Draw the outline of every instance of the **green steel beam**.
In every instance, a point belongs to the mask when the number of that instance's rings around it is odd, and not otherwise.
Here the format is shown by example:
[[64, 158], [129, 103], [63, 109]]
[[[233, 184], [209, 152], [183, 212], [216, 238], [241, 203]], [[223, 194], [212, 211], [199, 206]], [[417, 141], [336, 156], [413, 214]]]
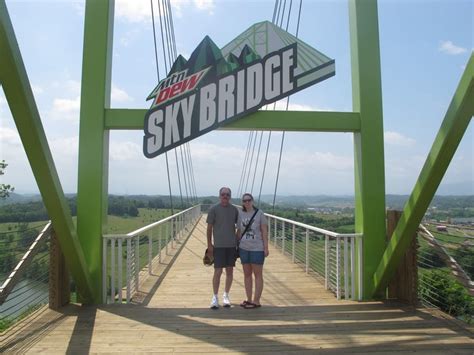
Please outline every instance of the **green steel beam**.
[[362, 294], [364, 300], [372, 297], [374, 288], [373, 275], [381, 259], [386, 244], [385, 209], [384, 145], [383, 138], [383, 119], [379, 39], [377, 5], [377, 1], [359, 0], [349, 0], [349, 13], [352, 71], [353, 106], [354, 112], [360, 112], [361, 131], [354, 134], [355, 186], [355, 231], [363, 234], [363, 247]]
[[108, 178], [109, 131], [104, 129], [105, 125], [105, 115], [104, 108], [110, 108], [111, 71], [114, 0], [86, 0], [81, 98], [79, 151], [77, 214], [78, 233], [88, 266], [94, 288], [93, 303], [101, 303], [102, 253], [102, 230], [106, 223], [107, 210]]
[[385, 290], [399, 263], [410, 243], [411, 237], [416, 231], [442, 179], [446, 172], [460, 142], [474, 114], [474, 55], [471, 56], [436, 137], [410, 197], [404, 208], [401, 218], [397, 225], [375, 273], [373, 277], [375, 285], [374, 293], [379, 293]]
[[[308, 131], [345, 132], [356, 132], [360, 130], [360, 117], [358, 113], [346, 112], [320, 112], [298, 111], [264, 111], [262, 110], [230, 123], [218, 129], [223, 130], [263, 130]], [[147, 109], [105, 109], [105, 129], [143, 130], [144, 120]]]
[[43, 200], [56, 233], [68, 267], [81, 293], [81, 297], [86, 300], [91, 300], [92, 290], [92, 283], [88, 271], [85, 258], [74, 227], [69, 207], [65, 198], [45, 134], [26, 71], [16, 39], [6, 5], [4, 0], [0, 0], [0, 80], [22, 142]]

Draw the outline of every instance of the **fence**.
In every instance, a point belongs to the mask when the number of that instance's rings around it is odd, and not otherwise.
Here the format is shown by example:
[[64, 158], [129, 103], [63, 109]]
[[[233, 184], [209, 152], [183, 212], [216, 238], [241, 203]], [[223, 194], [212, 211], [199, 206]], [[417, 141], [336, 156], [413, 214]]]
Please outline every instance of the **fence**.
[[337, 299], [362, 299], [362, 293], [362, 234], [341, 234], [269, 214], [265, 214], [268, 221], [269, 241], [284, 254], [291, 258], [293, 262], [302, 265], [306, 273], [313, 272], [324, 279], [326, 289], [331, 290], [336, 294]]
[[474, 236], [463, 233], [460, 229], [452, 227], [438, 233], [431, 227], [420, 226], [418, 237], [418, 298], [424, 306], [437, 308], [453, 316], [470, 323], [474, 320], [474, 284], [471, 279], [474, 275]]
[[108, 235], [103, 235], [103, 299], [105, 303], [122, 303], [124, 299], [128, 304], [139, 288], [146, 274], [151, 274], [155, 264], [161, 262], [163, 248], [168, 255], [168, 248], [173, 247], [174, 243], [186, 236], [194, 226], [201, 214], [199, 205], [185, 210], [141, 228], [128, 234]]
[[49, 278], [49, 249], [50, 239], [52, 231], [51, 221], [46, 226], [29, 228], [2, 234], [0, 241], [1, 261], [2, 270], [10, 270], [11, 272], [2, 281], [0, 289], [0, 331], [4, 330], [12, 324], [43, 305], [48, 304], [49, 300], [49, 290], [48, 286]]

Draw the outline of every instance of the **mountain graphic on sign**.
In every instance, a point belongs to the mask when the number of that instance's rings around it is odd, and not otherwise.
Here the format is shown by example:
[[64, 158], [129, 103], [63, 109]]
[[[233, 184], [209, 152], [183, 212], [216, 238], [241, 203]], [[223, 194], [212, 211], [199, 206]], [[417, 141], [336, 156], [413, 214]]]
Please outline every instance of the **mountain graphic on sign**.
[[225, 74], [235, 69], [259, 59], [260, 57], [250, 46], [244, 46], [237, 57], [233, 55], [226, 60], [218, 46], [214, 43], [210, 37], [206, 36], [192, 53], [188, 60], [180, 55], [174, 63], [168, 75], [181, 71], [187, 68], [191, 74], [209, 67], [211, 69], [207, 72], [207, 76], [212, 76]]

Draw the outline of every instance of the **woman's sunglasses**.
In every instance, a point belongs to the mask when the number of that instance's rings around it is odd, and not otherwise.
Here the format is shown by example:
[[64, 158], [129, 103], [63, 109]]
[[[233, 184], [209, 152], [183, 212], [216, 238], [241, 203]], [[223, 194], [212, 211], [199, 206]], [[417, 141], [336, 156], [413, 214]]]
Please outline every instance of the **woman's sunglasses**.
[[245, 203], [246, 202], [250, 202], [253, 200], [249, 199], [243, 199], [243, 200], [241, 201]]

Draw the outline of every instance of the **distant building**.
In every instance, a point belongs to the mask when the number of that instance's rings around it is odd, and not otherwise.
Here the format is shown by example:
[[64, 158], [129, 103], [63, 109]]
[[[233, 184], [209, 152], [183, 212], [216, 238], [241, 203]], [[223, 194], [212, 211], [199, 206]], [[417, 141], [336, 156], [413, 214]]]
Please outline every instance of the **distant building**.
[[441, 225], [437, 225], [439, 226], [436, 226], [437, 231], [440, 232], [447, 232], [447, 226]]

